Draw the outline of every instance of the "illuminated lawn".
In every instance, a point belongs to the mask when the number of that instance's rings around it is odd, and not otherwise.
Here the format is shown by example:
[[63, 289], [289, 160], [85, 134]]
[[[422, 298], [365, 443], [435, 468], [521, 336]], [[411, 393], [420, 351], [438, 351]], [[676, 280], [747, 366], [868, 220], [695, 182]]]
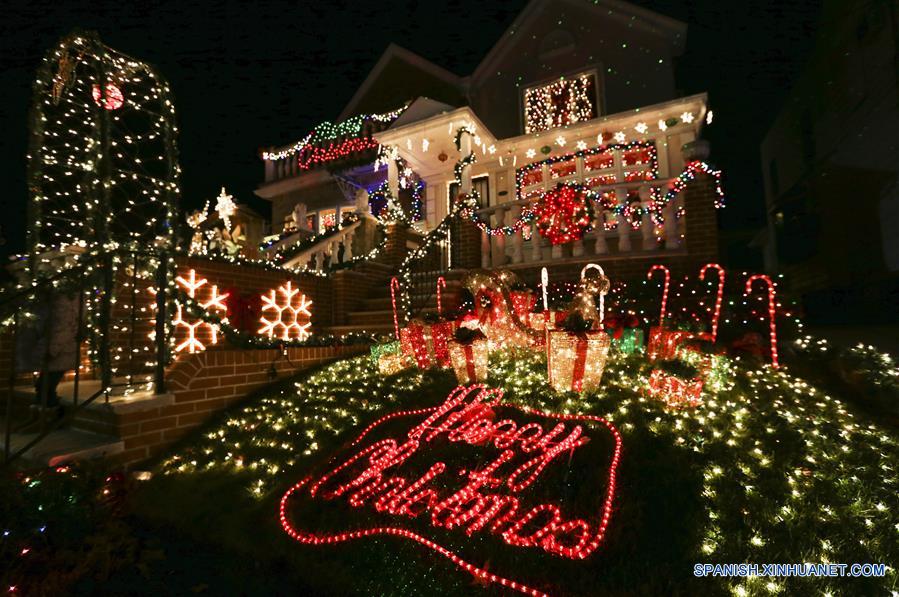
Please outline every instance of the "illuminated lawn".
[[[767, 368], [748, 368], [733, 362], [715, 389], [706, 389], [702, 407], [675, 412], [643, 394], [651, 368], [642, 356], [611, 356], [600, 393], [583, 397], [556, 394], [547, 387], [544, 357], [521, 351], [492, 357], [489, 385], [505, 389], [505, 400], [543, 410], [602, 415], [622, 433], [623, 451], [612, 518], [604, 543], [588, 560], [562, 563], [544, 553], [538, 555], [463, 534], [451, 541], [483, 541], [490, 558], [472, 563], [525, 581], [548, 594], [671, 594], [884, 594], [897, 589], [897, 572], [889, 566], [899, 560], [899, 443], [895, 430], [875, 423], [802, 380]], [[378, 537], [334, 546], [312, 547], [294, 544], [279, 527], [276, 506], [283, 492], [377, 418], [392, 411], [439, 405], [456, 383], [451, 371], [407, 372], [383, 379], [364, 357], [336, 363], [275, 394], [261, 397], [228, 414], [177, 449], [159, 465], [155, 478], [138, 493], [139, 513], [148, 520], [173, 527], [234, 552], [269, 561], [300, 585], [325, 593], [408, 594], [439, 591], [459, 595], [482, 590], [483, 585], [441, 557], [398, 538]], [[888, 567], [885, 579], [830, 578], [752, 579], [694, 578], [692, 566], [696, 563], [885, 563]], [[552, 488], [564, 507], [567, 492]], [[587, 469], [570, 471], [577, 480]]]

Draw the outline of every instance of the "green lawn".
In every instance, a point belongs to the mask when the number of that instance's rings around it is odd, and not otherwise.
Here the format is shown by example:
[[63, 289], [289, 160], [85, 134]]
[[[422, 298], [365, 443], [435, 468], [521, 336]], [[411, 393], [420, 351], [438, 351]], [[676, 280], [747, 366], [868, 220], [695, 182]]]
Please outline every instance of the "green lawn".
[[[611, 522], [604, 543], [586, 560], [569, 561], [537, 550], [510, 547], [483, 533], [468, 537], [461, 531], [434, 530], [418, 519], [407, 523], [478, 565], [551, 594], [883, 594], [899, 588], [896, 568], [888, 568], [886, 578], [848, 578], [734, 579], [693, 577], [693, 563], [896, 563], [899, 559], [899, 443], [895, 429], [881, 426], [789, 372], [731, 362], [718, 387], [706, 390], [702, 406], [678, 412], [643, 394], [651, 366], [642, 356], [611, 356], [598, 394], [557, 394], [547, 387], [545, 357], [527, 352], [509, 352], [492, 356], [488, 384], [505, 390], [505, 401], [551, 411], [600, 415], [621, 432], [623, 449]], [[344, 449], [365, 426], [391, 411], [437, 406], [457, 384], [451, 371], [410, 371], [382, 378], [366, 357], [337, 362], [294, 383], [247, 401], [183, 442], [157, 465], [153, 478], [133, 495], [136, 519], [155, 536], [172, 537], [168, 560], [182, 560], [174, 585], [219, 595], [223, 586], [239, 593], [396, 594], [472, 595], [496, 593], [442, 557], [404, 539], [381, 536], [314, 548], [293, 542], [278, 524], [278, 502], [286, 489]], [[595, 428], [582, 455], [559, 461], [534, 490], [580, 516], [588, 516], [600, 494], [582, 488], [604, 479], [610, 448], [609, 435]], [[329, 503], [318, 509], [307, 504], [296, 512], [319, 530], [346, 530], [362, 524], [380, 524], [391, 519], [367, 506], [355, 510], [344, 504]], [[394, 423], [384, 432], [408, 430], [409, 423]], [[436, 447], [438, 457], [451, 458], [449, 446]], [[150, 564], [148, 592], [155, 582]]]

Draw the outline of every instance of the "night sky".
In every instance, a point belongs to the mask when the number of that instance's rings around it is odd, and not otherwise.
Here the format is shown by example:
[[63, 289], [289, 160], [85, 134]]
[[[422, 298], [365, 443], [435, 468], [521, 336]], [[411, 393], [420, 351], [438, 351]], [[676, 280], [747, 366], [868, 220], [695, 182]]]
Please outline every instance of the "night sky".
[[[97, 31], [105, 44], [156, 66], [173, 87], [180, 128], [179, 144], [182, 170], [182, 206], [199, 206], [225, 185], [238, 201], [266, 209], [251, 193], [264, 176], [258, 148], [297, 141], [321, 120], [334, 120], [389, 43], [393, 41], [462, 76], [469, 75], [527, 2], [523, 0], [471, 0], [384, 2], [339, 1], [323, 2], [226, 1], [214, 3], [158, 2], [69, 2], [36, 0], [6, 3], [0, 19], [2, 187], [4, 254], [24, 249], [25, 165], [32, 80], [42, 55], [74, 27]], [[723, 227], [732, 230], [762, 226], [765, 216], [758, 145], [812, 48], [821, 0], [760, 1], [641, 0], [634, 3], [688, 23], [687, 50], [678, 64], [678, 82], [684, 96], [706, 90], [716, 119], [705, 135], [712, 142], [711, 162], [724, 170], [729, 205], [723, 216]]]

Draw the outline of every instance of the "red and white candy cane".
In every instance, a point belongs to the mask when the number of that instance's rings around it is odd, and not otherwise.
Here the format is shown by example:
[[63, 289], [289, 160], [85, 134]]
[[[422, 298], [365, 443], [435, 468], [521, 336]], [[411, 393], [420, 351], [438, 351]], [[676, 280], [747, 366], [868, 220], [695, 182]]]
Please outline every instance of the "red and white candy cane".
[[766, 283], [768, 291], [768, 301], [769, 323], [772, 364], [774, 368], [779, 368], [777, 348], [776, 323], [776, 293], [775, 286], [770, 277], [764, 274], [755, 274], [750, 276], [746, 283], [745, 292], [747, 296], [752, 293], [752, 285], [754, 281], [761, 280]]
[[396, 277], [392, 277], [390, 281], [390, 290], [393, 313], [394, 322], [395, 326], [395, 334], [398, 341], [399, 339], [399, 329], [397, 308], [396, 301], [396, 292], [400, 287], [398, 279]]
[[[593, 269], [598, 270], [601, 276], [605, 278], [604, 270], [600, 265], [593, 263], [589, 263], [582, 269], [580, 277], [583, 281], [588, 270]], [[604, 299], [605, 293], [600, 293], [599, 321], [601, 327], [604, 320]]]
[[654, 271], [659, 270], [664, 272], [664, 280], [659, 326], [663, 327], [666, 312], [670, 281], [670, 271], [666, 266], [658, 264], [653, 264], [650, 268], [647, 274], [647, 279], [651, 279]]
[[438, 317], [442, 317], [442, 310], [441, 289], [446, 287], [446, 282], [444, 277], [440, 276], [437, 280], [436, 285], [436, 297], [437, 309]]
[[548, 271], [546, 267], [543, 267], [541, 271], [541, 276], [542, 296], [544, 312], [548, 312], [548, 297], [547, 293], [548, 283]]
[[713, 263], [708, 263], [701, 268], [700, 275], [700, 280], [705, 280], [706, 272], [710, 269], [715, 268], [718, 272], [718, 285], [710, 335], [709, 337], [712, 343], [716, 341], [718, 325], [719, 321], [725, 283], [725, 270], [719, 264]]

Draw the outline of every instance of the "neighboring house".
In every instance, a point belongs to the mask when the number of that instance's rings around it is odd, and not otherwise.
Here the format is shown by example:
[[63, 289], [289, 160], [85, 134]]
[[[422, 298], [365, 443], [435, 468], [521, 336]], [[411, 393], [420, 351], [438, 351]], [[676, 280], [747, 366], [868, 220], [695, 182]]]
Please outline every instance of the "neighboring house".
[[761, 152], [768, 219], [764, 245], [767, 270], [784, 273], [793, 288], [805, 294], [810, 309], [879, 308], [899, 299], [899, 73], [899, 8], [894, 1], [833, 0], [826, 2], [814, 53], [762, 143]]
[[[255, 194], [272, 202], [272, 231], [285, 230], [275, 249], [340, 222], [347, 212], [379, 212], [383, 188], [388, 188], [425, 235], [447, 216], [460, 189], [454, 166], [470, 150], [478, 160], [463, 171], [462, 188], [469, 185], [480, 193], [479, 219], [492, 226], [513, 225], [527, 205], [560, 182], [579, 182], [600, 193], [593, 230], [582, 241], [551, 247], [529, 224], [509, 235], [492, 236], [455, 229], [444, 259], [452, 265], [532, 269], [549, 261], [615, 260], [622, 257], [683, 255], [686, 245], [683, 212], [683, 194], [666, 208], [668, 227], [636, 208], [651, 206], [692, 157], [704, 157], [704, 145], [697, 142], [708, 114], [706, 94], [678, 97], [673, 65], [685, 46], [686, 24], [619, 0], [532, 0], [470, 75], [460, 77], [399, 46], [390, 45], [333, 124], [325, 122], [296, 144], [264, 152], [265, 179]], [[695, 238], [703, 247], [698, 259], [717, 256], [716, 224], [712, 207], [708, 230]], [[458, 150], [454, 138], [462, 126], [473, 131], [461, 137]], [[476, 262], [454, 259], [462, 254], [474, 254]], [[378, 161], [379, 147], [394, 157]], [[353, 256], [370, 247], [352, 245]], [[615, 206], [628, 206], [627, 214], [615, 213]], [[696, 213], [695, 222], [709, 216]]]

